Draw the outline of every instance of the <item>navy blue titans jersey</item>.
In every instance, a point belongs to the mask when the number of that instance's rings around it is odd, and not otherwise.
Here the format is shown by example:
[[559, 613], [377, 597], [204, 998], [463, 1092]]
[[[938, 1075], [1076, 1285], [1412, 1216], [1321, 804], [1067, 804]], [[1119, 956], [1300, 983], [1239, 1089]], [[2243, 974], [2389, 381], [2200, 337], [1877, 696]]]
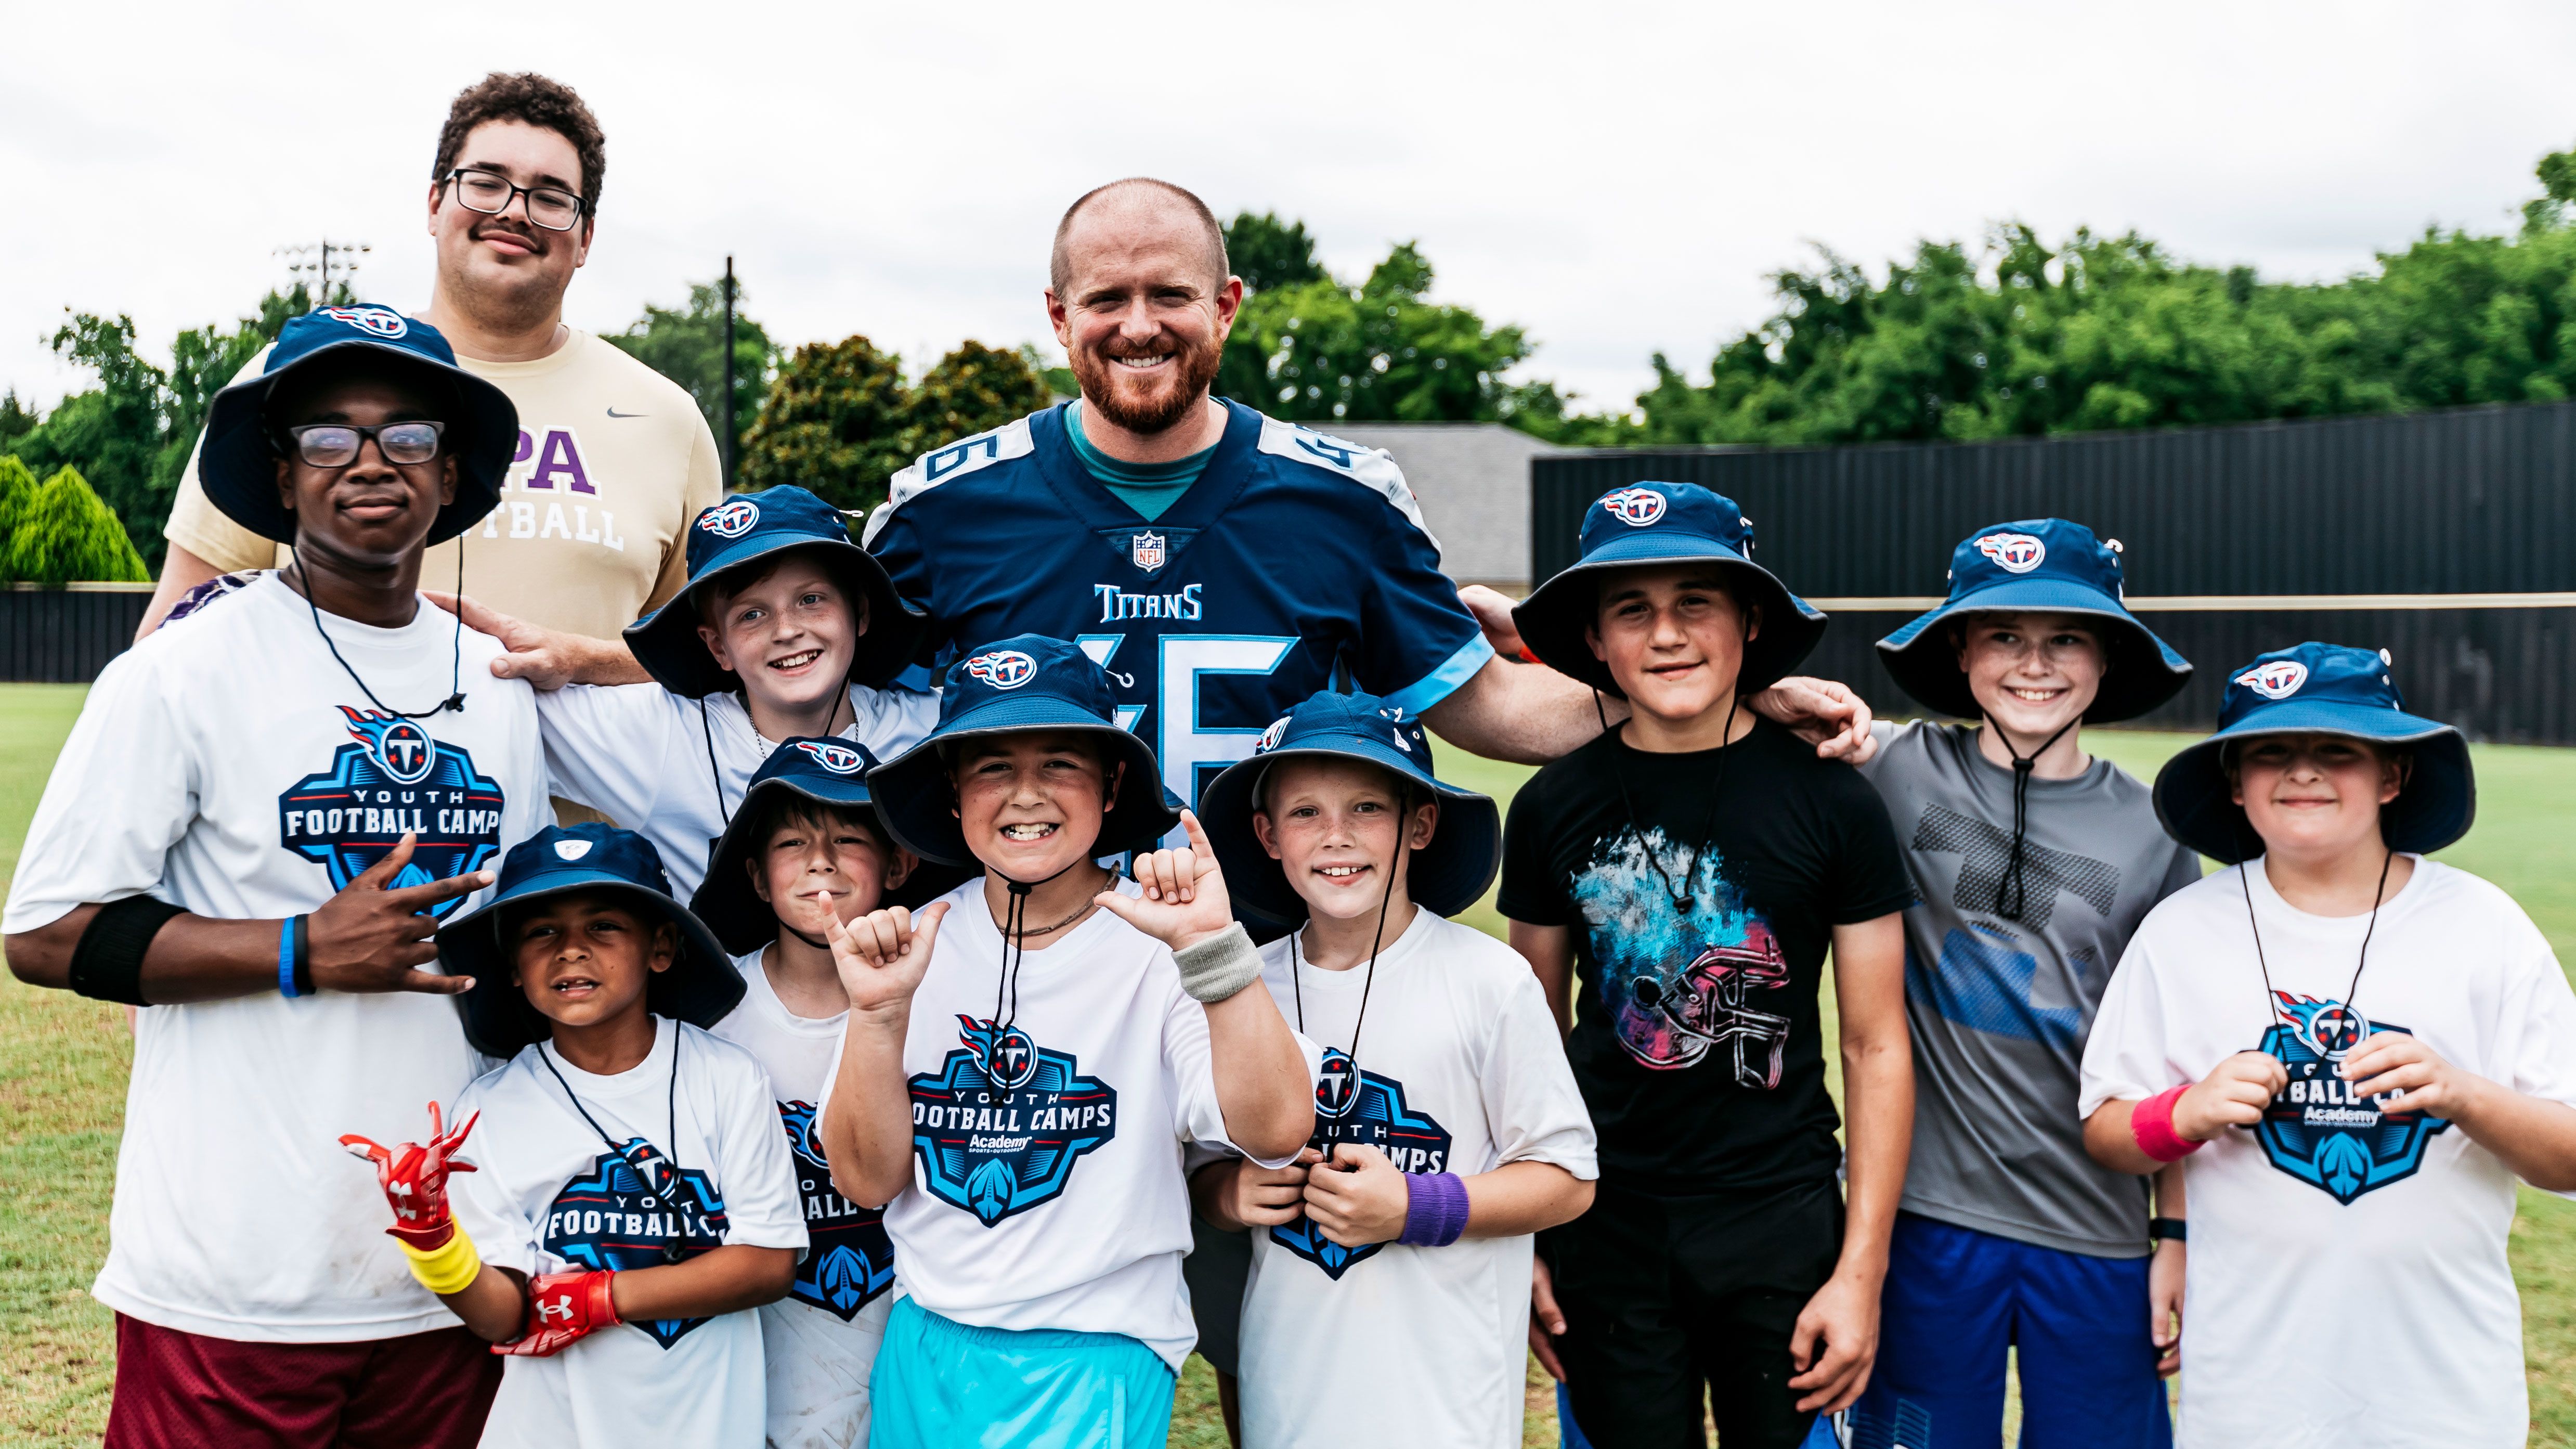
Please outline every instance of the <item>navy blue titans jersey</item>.
[[1335, 683], [1353, 684], [1417, 715], [1447, 697], [1492, 655], [1446, 575], [1415, 498], [1390, 456], [1225, 402], [1231, 420], [1203, 475], [1160, 518], [1149, 523], [1087, 474], [1068, 441], [1069, 412], [1062, 405], [925, 455], [897, 476], [864, 535], [905, 596], [926, 606], [935, 622], [925, 648], [941, 656], [1020, 632], [1074, 639], [1113, 676], [1121, 723], [1153, 744], [1169, 788], [1187, 802], [1218, 769], [1249, 756], [1260, 733], [1298, 701]]

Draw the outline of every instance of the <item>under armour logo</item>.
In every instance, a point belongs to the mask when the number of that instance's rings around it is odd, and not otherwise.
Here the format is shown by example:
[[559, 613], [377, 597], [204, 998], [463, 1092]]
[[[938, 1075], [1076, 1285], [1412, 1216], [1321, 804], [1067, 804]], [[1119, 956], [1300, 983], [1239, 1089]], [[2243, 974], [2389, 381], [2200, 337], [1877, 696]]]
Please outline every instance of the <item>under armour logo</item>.
[[551, 1300], [541, 1298], [534, 1301], [535, 1312], [542, 1322], [559, 1318], [569, 1320], [575, 1316], [569, 1293]]
[[[1933, 804], [1921, 816], [1910, 847], [1917, 851], [1955, 853], [1962, 857], [1953, 897], [1954, 907], [1963, 913], [1992, 915], [2005, 890], [2005, 877], [2011, 861], [2011, 837], [2005, 829]], [[2113, 913], [2119, 884], [2119, 870], [2105, 862], [2039, 846], [2025, 839], [2022, 854], [2021, 924], [2036, 932], [2047, 929], [2059, 891], [2074, 895], [2106, 919]]]

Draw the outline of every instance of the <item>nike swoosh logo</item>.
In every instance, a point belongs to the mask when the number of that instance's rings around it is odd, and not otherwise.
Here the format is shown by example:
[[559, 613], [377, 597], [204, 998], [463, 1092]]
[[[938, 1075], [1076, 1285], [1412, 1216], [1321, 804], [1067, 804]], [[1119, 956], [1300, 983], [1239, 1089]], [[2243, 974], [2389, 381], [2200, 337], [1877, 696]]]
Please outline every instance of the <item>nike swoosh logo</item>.
[[621, 413], [611, 406], [606, 409], [608, 417], [620, 419], [648, 417], [650, 415], [630, 413]]

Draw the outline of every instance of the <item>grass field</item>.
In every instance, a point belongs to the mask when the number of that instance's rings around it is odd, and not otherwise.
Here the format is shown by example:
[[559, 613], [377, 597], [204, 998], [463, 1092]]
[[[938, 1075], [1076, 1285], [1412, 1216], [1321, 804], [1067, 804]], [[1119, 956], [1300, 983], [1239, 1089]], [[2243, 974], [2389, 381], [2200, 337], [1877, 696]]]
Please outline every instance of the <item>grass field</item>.
[[[130, 1048], [121, 1009], [0, 979], [0, 1443], [48, 1448], [96, 1443], [104, 1425], [112, 1364], [110, 1316], [85, 1291], [106, 1248], [106, 1219]], [[2476, 749], [2482, 808], [2477, 830], [2443, 857], [2506, 887], [2540, 923], [2564, 964], [2576, 959], [2576, 751], [2481, 746]], [[2534, 1445], [2576, 1449], [2576, 1204], [2525, 1190], [2513, 1233], [2512, 1256], [2523, 1296]], [[30, 814], [83, 692], [76, 686], [0, 685], [0, 883], [11, 873]], [[1194, 1357], [1183, 1380], [1170, 1444], [1205, 1449], [1225, 1444], [1206, 1367]], [[2087, 742], [2143, 779], [2189, 736], [2096, 732]], [[1443, 777], [1507, 798], [1529, 771], [1443, 752]], [[1527, 1444], [1554, 1445], [1553, 1400], [1542, 1377], [1532, 1379]], [[1489, 900], [1467, 919], [1499, 934]]]

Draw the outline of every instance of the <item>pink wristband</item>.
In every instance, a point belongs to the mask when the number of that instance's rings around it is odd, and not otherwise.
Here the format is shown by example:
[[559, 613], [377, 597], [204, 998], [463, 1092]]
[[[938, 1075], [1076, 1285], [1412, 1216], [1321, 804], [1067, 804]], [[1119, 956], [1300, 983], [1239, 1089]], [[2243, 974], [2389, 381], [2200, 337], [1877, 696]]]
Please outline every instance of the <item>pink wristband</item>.
[[2185, 1085], [2171, 1088], [2139, 1103], [2133, 1110], [2131, 1121], [2133, 1136], [2139, 1149], [2158, 1162], [2173, 1162], [2199, 1149], [2203, 1143], [2182, 1139], [2173, 1128], [2173, 1115], [2176, 1104], [2189, 1087]]

